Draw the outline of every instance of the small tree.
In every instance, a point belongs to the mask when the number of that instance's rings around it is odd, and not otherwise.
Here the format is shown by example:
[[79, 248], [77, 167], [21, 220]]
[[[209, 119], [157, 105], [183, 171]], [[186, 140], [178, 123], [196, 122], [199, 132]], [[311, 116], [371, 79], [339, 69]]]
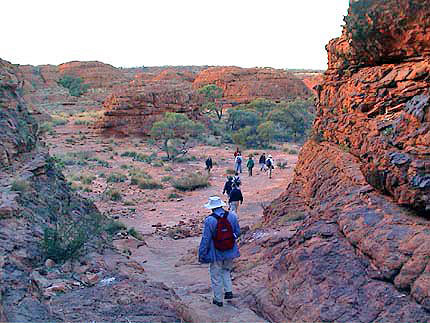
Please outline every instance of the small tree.
[[258, 140], [256, 132], [254, 127], [248, 126], [245, 127], [240, 129], [232, 134], [232, 138], [235, 144], [240, 146], [249, 147], [256, 147], [258, 144]]
[[204, 109], [210, 113], [215, 113], [219, 121], [220, 120], [221, 120], [223, 113], [222, 105], [219, 101], [219, 99], [221, 99], [223, 95], [223, 90], [219, 87], [214, 84], [208, 84], [199, 89], [199, 93], [203, 95], [206, 101], [204, 105], [203, 106]]
[[197, 138], [203, 133], [204, 129], [203, 125], [197, 122], [190, 120], [186, 115], [178, 113], [167, 112], [162, 120], [154, 123], [150, 133], [151, 138], [155, 146], [156, 146], [165, 153], [168, 160], [173, 160], [180, 156], [184, 156], [193, 145], [193, 139]]
[[238, 109], [230, 109], [228, 113], [229, 116], [227, 122], [227, 126], [233, 131], [235, 131], [247, 126], [255, 127], [259, 124], [260, 120], [256, 112], [242, 109], [240, 108], [236, 108]]
[[260, 124], [257, 128], [257, 133], [259, 140], [261, 143], [261, 145], [266, 146], [273, 142], [276, 135], [275, 126], [274, 122], [270, 121], [266, 121], [266, 122]]

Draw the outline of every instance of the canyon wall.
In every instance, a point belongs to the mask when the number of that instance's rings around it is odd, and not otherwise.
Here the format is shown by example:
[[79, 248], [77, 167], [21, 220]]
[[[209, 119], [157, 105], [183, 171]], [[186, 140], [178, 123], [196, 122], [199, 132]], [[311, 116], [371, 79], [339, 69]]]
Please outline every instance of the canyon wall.
[[162, 284], [147, 281], [143, 267], [135, 261], [131, 261], [114, 249], [107, 229], [114, 224], [111, 220], [100, 214], [92, 202], [85, 200], [71, 190], [54, 158], [50, 157], [44, 144], [38, 140], [38, 125], [28, 110], [22, 95], [25, 81], [20, 77], [21, 73], [16, 66], [0, 59], [0, 252], [0, 322], [38, 322], [53, 321], [80, 322], [88, 320], [97, 321], [123, 321], [127, 319], [135, 321], [169, 321], [190, 320], [187, 310], [172, 291]]
[[203, 103], [202, 98], [192, 89], [191, 82], [179, 80], [171, 80], [163, 81], [157, 80], [143, 85], [133, 84], [118, 90], [104, 101], [103, 106], [105, 110], [103, 118], [98, 124], [104, 134], [137, 135], [148, 135], [154, 122], [161, 120], [166, 112], [170, 112], [185, 113], [194, 120], [202, 116], [198, 109]]
[[428, 220], [430, 208], [430, 62], [429, 51], [430, 1], [389, 1], [351, 1], [342, 36], [331, 41], [328, 46], [329, 67], [321, 85], [317, 87], [319, 104], [311, 138], [302, 148], [293, 180], [285, 192], [265, 210], [262, 226], [243, 236], [242, 249], [250, 262], [265, 265], [249, 269], [241, 262], [237, 268], [245, 273], [243, 277], [258, 274], [264, 283], [249, 291], [248, 302], [257, 311], [272, 321], [370, 322], [377, 321], [430, 321], [430, 226]]

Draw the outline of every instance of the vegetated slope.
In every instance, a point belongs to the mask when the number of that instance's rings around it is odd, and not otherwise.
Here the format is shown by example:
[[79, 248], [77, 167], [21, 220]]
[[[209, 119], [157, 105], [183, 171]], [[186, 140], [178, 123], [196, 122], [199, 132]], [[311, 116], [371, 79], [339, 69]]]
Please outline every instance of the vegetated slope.
[[123, 321], [127, 319], [141, 321], [176, 321], [182, 319], [185, 310], [174, 293], [162, 284], [146, 282], [143, 267], [119, 254], [111, 246], [108, 231], [115, 232], [115, 224], [100, 214], [93, 204], [73, 193], [58, 168], [55, 160], [49, 156], [45, 147], [38, 139], [38, 127], [21, 96], [22, 84], [17, 68], [6, 61], [0, 60], [0, 239], [0, 321], [22, 322], [59, 321]]
[[430, 24], [430, 1], [392, 1], [352, 1], [342, 36], [328, 43], [329, 68], [325, 74], [322, 86], [318, 88], [319, 102], [312, 138], [302, 147], [294, 179], [285, 192], [266, 209], [262, 227], [247, 234], [242, 240], [242, 253], [257, 267], [246, 270], [244, 262], [237, 267], [245, 273], [240, 279], [246, 281], [248, 277], [261, 271], [262, 266], [268, 267], [260, 278], [265, 283], [249, 290], [248, 303], [270, 320], [349, 322], [396, 321], [430, 321], [430, 226], [427, 218], [430, 207], [430, 128], [429, 89], [430, 77], [429, 36], [424, 28]]

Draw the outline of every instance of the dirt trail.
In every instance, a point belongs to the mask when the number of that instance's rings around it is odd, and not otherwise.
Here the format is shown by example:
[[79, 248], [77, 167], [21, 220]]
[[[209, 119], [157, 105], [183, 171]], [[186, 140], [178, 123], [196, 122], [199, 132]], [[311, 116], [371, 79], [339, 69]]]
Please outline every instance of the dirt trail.
[[[233, 168], [233, 151], [235, 147], [221, 147], [197, 146], [188, 153], [197, 160], [181, 163], [165, 163], [162, 167], [138, 161], [121, 155], [127, 151], [133, 151], [149, 155], [153, 152], [152, 148], [137, 138], [126, 138], [104, 139], [84, 126], [70, 122], [66, 125], [57, 128], [57, 135], [48, 137], [52, 153], [61, 155], [81, 151], [85, 152], [96, 161], [81, 160], [83, 166], [77, 165], [67, 166], [66, 177], [79, 187], [80, 195], [94, 199], [98, 208], [107, 215], [124, 223], [129, 228], [133, 227], [145, 237], [146, 245], [129, 236], [114, 241], [117, 248], [131, 254], [130, 258], [143, 265], [149, 280], [161, 282], [172, 288], [193, 313], [193, 320], [197, 322], [259, 322], [264, 320], [251, 311], [242, 300], [243, 291], [259, 277], [241, 277], [240, 282], [233, 279], [235, 299], [221, 308], [212, 304], [212, 295], [207, 265], [202, 265], [197, 262], [197, 250], [200, 240], [200, 232], [195, 232], [194, 236], [176, 240], [156, 230], [157, 226], [174, 226], [182, 221], [188, 229], [190, 220], [199, 224], [210, 212], [202, 207], [212, 195], [222, 196], [227, 170]], [[251, 150], [244, 153], [244, 166], [249, 152], [258, 154], [255, 159], [254, 176], [249, 178], [245, 167], [241, 176], [244, 201], [238, 212], [241, 227], [251, 226], [260, 220], [263, 210], [262, 206], [267, 205], [283, 191], [291, 180], [297, 156], [278, 150], [265, 150], [266, 154], [273, 154], [275, 165], [279, 162], [287, 163], [285, 170], [276, 166], [272, 179], [268, 178], [267, 173], [260, 173], [258, 165], [258, 158], [262, 151]], [[211, 186], [191, 192], [178, 192], [166, 183], [162, 189], [146, 190], [130, 185], [129, 181], [107, 184], [106, 177], [115, 173], [127, 174], [130, 168], [142, 170], [160, 182], [166, 177], [179, 177], [191, 172], [204, 171], [204, 160], [209, 154], [215, 162], [210, 180]], [[121, 193], [122, 199], [118, 201], [106, 200], [103, 196], [103, 192], [110, 187]], [[85, 185], [77, 179], [80, 175], [91, 176], [95, 178], [90, 185]], [[96, 160], [108, 163], [108, 168]], [[265, 275], [265, 269], [263, 264], [261, 275]], [[170, 198], [173, 193], [178, 198]], [[78, 157], [74, 156], [72, 162]]]
[[[227, 163], [215, 167], [211, 179], [212, 186], [191, 193], [179, 202], [172, 202], [158, 203], [156, 210], [148, 213], [144, 216], [123, 220], [127, 225], [133, 226], [141, 232], [145, 232], [147, 246], [136, 248], [128, 244], [126, 240], [117, 240], [116, 245], [120, 248], [128, 248], [132, 253], [131, 258], [143, 264], [146, 272], [152, 280], [159, 281], [174, 289], [183, 302], [189, 306], [194, 313], [195, 320], [201, 322], [260, 322], [264, 320], [248, 308], [241, 301], [242, 290], [234, 283], [234, 292], [237, 298], [220, 308], [211, 304], [212, 296], [208, 271], [208, 265], [202, 265], [198, 263], [196, 253], [200, 240], [199, 236], [175, 240], [169, 237], [163, 237], [153, 233], [152, 225], [161, 222], [167, 224], [176, 223], [180, 220], [187, 220], [193, 217], [203, 218], [210, 213], [202, 207], [210, 195], [220, 195], [225, 179], [225, 169], [232, 167]], [[242, 227], [247, 225], [251, 226], [261, 218], [263, 210], [261, 204], [267, 204], [282, 192], [291, 178], [296, 156], [283, 154], [283, 160], [288, 160], [288, 166], [285, 170], [277, 168], [272, 179], [255, 169], [255, 176], [249, 178], [245, 171], [242, 175], [242, 189], [245, 201], [239, 210], [239, 220]]]

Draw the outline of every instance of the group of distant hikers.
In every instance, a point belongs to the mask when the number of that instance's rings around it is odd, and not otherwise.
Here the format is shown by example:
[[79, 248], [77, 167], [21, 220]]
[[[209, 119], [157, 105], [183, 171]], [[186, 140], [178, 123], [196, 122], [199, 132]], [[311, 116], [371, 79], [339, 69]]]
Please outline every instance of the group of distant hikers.
[[[268, 174], [269, 178], [272, 178], [272, 171], [274, 168], [274, 162], [273, 157], [269, 154], [267, 158], [266, 157], [265, 153], [262, 153], [259, 159], [260, 172], [263, 171], [268, 171]], [[237, 149], [235, 153], [235, 158], [234, 169], [236, 174], [241, 173], [242, 173], [242, 168], [243, 158], [241, 152]], [[252, 155], [249, 155], [246, 166], [248, 170], [248, 174], [249, 176], [253, 176], [253, 169], [255, 165], [255, 163]]]
[[[243, 203], [243, 196], [240, 189], [241, 183], [239, 175], [242, 171], [242, 165], [243, 161], [241, 153], [238, 148], [234, 154], [234, 164], [235, 176], [228, 176], [227, 180], [224, 186], [222, 194], [227, 194], [229, 206], [228, 210], [225, 210], [226, 203], [218, 196], [211, 196], [204, 207], [211, 210], [211, 214], [205, 219], [202, 237], [199, 248], [198, 259], [200, 263], [209, 263], [209, 271], [213, 295], [212, 303], [220, 307], [224, 306], [222, 301], [234, 299], [231, 273], [233, 266], [233, 259], [240, 256], [237, 240], [240, 235], [240, 228], [237, 216], [239, 205]], [[260, 172], [264, 172], [268, 171], [269, 178], [272, 178], [272, 171], [274, 168], [274, 161], [272, 156], [268, 154], [268, 158], [264, 152], [259, 159]], [[249, 176], [253, 176], [253, 169], [255, 165], [252, 155], [250, 155], [246, 165]], [[212, 157], [206, 158], [206, 168], [209, 174], [213, 166]]]

